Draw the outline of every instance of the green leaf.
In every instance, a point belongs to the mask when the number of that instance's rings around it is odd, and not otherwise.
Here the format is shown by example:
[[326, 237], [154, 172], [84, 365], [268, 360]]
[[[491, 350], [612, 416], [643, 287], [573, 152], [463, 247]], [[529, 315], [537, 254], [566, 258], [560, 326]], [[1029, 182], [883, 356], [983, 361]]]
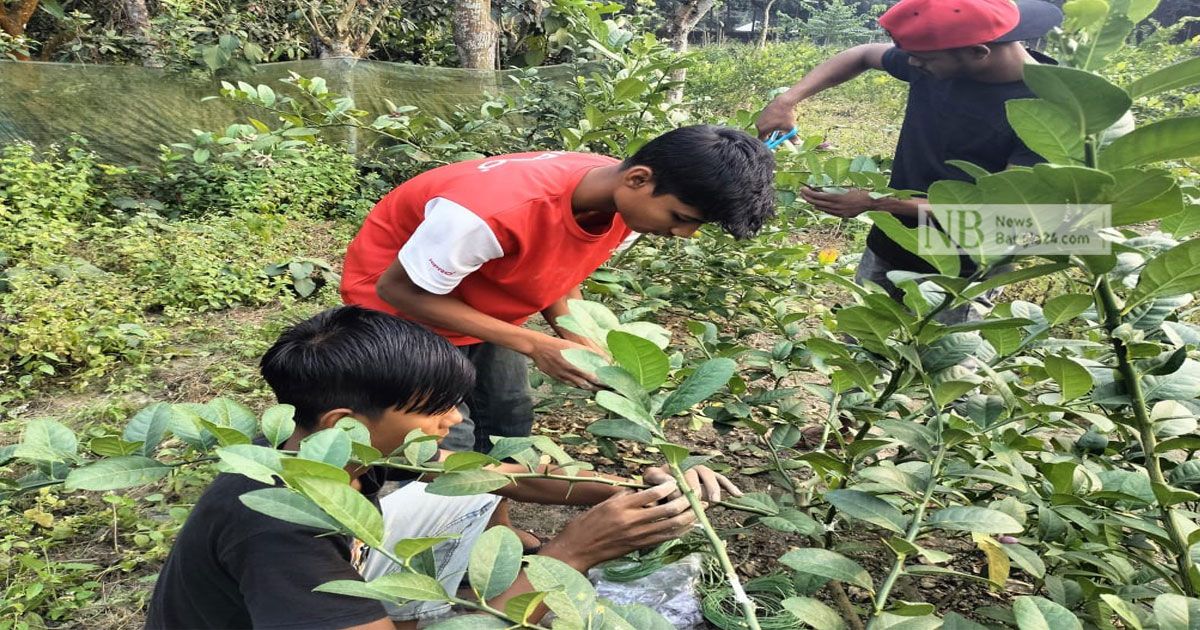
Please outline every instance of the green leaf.
[[141, 456], [127, 456], [97, 461], [91, 464], [71, 470], [65, 481], [64, 488], [68, 490], [80, 490], [101, 491], [121, 489], [150, 483], [164, 478], [173, 468], [155, 460]]
[[869, 573], [857, 563], [835, 552], [819, 548], [804, 548], [790, 551], [780, 558], [780, 562], [801, 573], [849, 583], [874, 592], [874, 587]]
[[510, 527], [496, 525], [480, 535], [471, 551], [468, 568], [472, 590], [484, 601], [491, 599], [502, 593], [511, 586], [519, 574], [522, 562], [523, 548], [520, 540]]
[[656, 441], [654, 445], [659, 449], [670, 464], [677, 466], [690, 455], [686, 448], [670, 443], [660, 441]]
[[1181, 629], [1194, 630], [1200, 627], [1200, 599], [1190, 598], [1175, 594], [1163, 594], [1155, 598], [1153, 607], [1155, 619], [1159, 629]]
[[898, 509], [889, 503], [869, 493], [853, 490], [834, 490], [826, 493], [825, 498], [829, 503], [848, 516], [903, 534], [908, 520]]
[[427, 630], [507, 630], [511, 629], [511, 624], [495, 617], [475, 614], [473, 615], [462, 615], [450, 618], [427, 627]]
[[839, 331], [852, 335], [860, 340], [872, 339], [883, 344], [893, 332], [900, 327], [900, 323], [890, 317], [882, 316], [879, 311], [863, 306], [851, 306], [837, 312], [837, 327]]
[[1023, 526], [1009, 515], [996, 510], [971, 506], [956, 506], [939, 510], [930, 515], [925, 525], [936, 528], [991, 534], [1015, 534], [1023, 531]]
[[1081, 294], [1066, 294], [1051, 298], [1046, 301], [1043, 308], [1043, 313], [1049, 326], [1053, 326], [1061, 324], [1071, 320], [1093, 305], [1093, 296]]
[[650, 86], [643, 81], [635, 77], [628, 77], [618, 82], [614, 88], [614, 98], [617, 100], [625, 100], [641, 96], [650, 89]]
[[378, 548], [383, 545], [383, 521], [381, 513], [366, 497], [347, 483], [321, 477], [295, 476], [287, 480], [325, 512], [365, 544], [371, 547]]
[[724, 502], [730, 505], [742, 505], [757, 510], [765, 511], [771, 513], [779, 513], [779, 507], [772, 497], [765, 493], [754, 492], [747, 493], [740, 497], [730, 497]]
[[232, 428], [243, 434], [247, 439], [253, 439], [258, 431], [258, 419], [256, 415], [243, 405], [224, 398], [216, 398], [203, 406], [202, 416], [220, 426]]
[[350, 481], [349, 473], [343, 468], [327, 464], [323, 462], [292, 457], [283, 457], [281, 461], [283, 472], [282, 476], [290, 485], [294, 479], [302, 477], [318, 477], [349, 485]]
[[294, 433], [295, 427], [294, 417], [295, 409], [292, 405], [281, 404], [272, 406], [264, 412], [261, 425], [262, 432], [272, 447], [277, 447], [284, 442]]
[[1051, 376], [1061, 389], [1063, 402], [1067, 402], [1085, 394], [1093, 388], [1093, 379], [1091, 373], [1083, 366], [1071, 359], [1052, 355], [1047, 355], [1044, 359], [1043, 363], [1047, 373]]
[[23, 434], [22, 441], [14, 452], [14, 457], [52, 462], [74, 460], [78, 449], [78, 441], [73, 431], [64, 425], [54, 420], [45, 418], [34, 418], [26, 424]]
[[919, 253], [919, 243], [933, 238], [938, 235], [945, 236], [940, 232], [926, 227], [910, 228], [901, 223], [893, 214], [880, 211], [872, 211], [865, 214], [871, 219], [872, 223], [905, 250], [918, 256], [930, 264], [942, 274], [950, 276], [957, 276], [960, 269], [960, 259], [958, 255], [939, 255]]
[[1101, 27], [1090, 34], [1089, 38], [1081, 44], [1075, 52], [1075, 61], [1072, 65], [1081, 69], [1091, 71], [1099, 69], [1103, 64], [1108, 55], [1124, 47], [1126, 40], [1134, 28], [1134, 24], [1129, 18], [1114, 11], [1109, 11]]
[[1130, 133], [1115, 140], [1101, 151], [1099, 158], [1100, 166], [1106, 170], [1114, 170], [1126, 167], [1177, 159], [1185, 159], [1200, 156], [1200, 116], [1170, 118], [1139, 127]]
[[359, 597], [394, 603], [401, 603], [407, 601], [449, 601], [448, 597], [440, 582], [433, 578], [423, 574], [403, 572], [405, 573], [389, 573], [369, 582], [354, 580], [339, 580], [322, 584], [313, 589], [314, 591]]
[[779, 531], [790, 533], [798, 533], [808, 536], [816, 536], [825, 531], [824, 526], [806, 514], [793, 508], [784, 508], [775, 516], [769, 516], [761, 518], [760, 522], [766, 526]]
[[123, 439], [127, 441], [142, 441], [141, 454], [150, 458], [170, 427], [171, 419], [171, 409], [169, 404], [160, 402], [149, 405], [137, 413], [128, 423], [122, 435]]
[[1084, 167], [1050, 164], [1038, 164], [1033, 167], [1033, 172], [1038, 178], [1058, 191], [1066, 201], [1083, 204], [1097, 202], [1105, 191], [1116, 184], [1114, 176], [1103, 171]]
[[650, 397], [645, 388], [623, 367], [607, 365], [598, 368], [595, 372], [600, 381], [619, 394], [631, 400], [648, 409], [650, 405]]
[[589, 425], [587, 431], [595, 435], [618, 439], [626, 439], [649, 445], [653, 439], [651, 431], [644, 427], [626, 419], [601, 419]]
[[609, 349], [615, 361], [637, 380], [642, 387], [648, 390], [658, 389], [666, 380], [670, 367], [666, 354], [651, 341], [623, 332], [614, 330], [608, 333], [607, 340]]
[[219, 471], [240, 474], [268, 485], [273, 485], [275, 481], [274, 476], [282, 473], [281, 454], [272, 448], [248, 444], [242, 444], [218, 448], [216, 452], [221, 461], [218, 467]]
[[473, 469], [439, 475], [435, 480], [426, 487], [426, 493], [447, 496], [462, 496], [488, 493], [508, 485], [510, 481], [508, 477], [500, 473], [484, 469]]
[[1084, 135], [1078, 118], [1072, 115], [1071, 111], [1059, 105], [1038, 99], [1010, 99], [1005, 104], [1008, 118], [1013, 129], [1028, 148], [1055, 164], [1071, 165], [1084, 163]]
[[528, 564], [525, 574], [530, 583], [536, 590], [549, 592], [545, 600], [546, 605], [560, 618], [556, 621], [556, 625], [560, 623], [566, 628], [580, 628], [589, 626], [587, 621], [595, 610], [596, 594], [594, 589], [585, 577], [561, 561], [546, 556], [534, 555], [525, 559]]
[[1135, 99], [1189, 86], [1200, 83], [1200, 56], [1189, 59], [1158, 70], [1137, 80], [1129, 86], [1127, 90], [1130, 96]]
[[721, 357], [708, 360], [702, 364], [677, 388], [669, 394], [663, 402], [660, 413], [664, 416], [669, 417], [689, 409], [708, 398], [725, 386], [736, 370], [736, 363], [731, 359]]
[[1129, 299], [1125, 311], [1130, 310], [1133, 306], [1155, 297], [1166, 297], [1187, 294], [1200, 289], [1200, 238], [1183, 243], [1155, 256], [1141, 271], [1137, 284]]
[[142, 442], [128, 442], [116, 436], [103, 436], [91, 439], [87, 445], [90, 450], [98, 455], [106, 457], [115, 457], [135, 454], [141, 450]]
[[565, 350], [561, 351], [562, 356], [575, 367], [587, 373], [592, 374], [597, 372], [599, 368], [609, 365], [608, 361], [598, 354], [590, 350], [578, 348], [570, 348]]
[[620, 325], [618, 318], [606, 307], [598, 303], [589, 301], [572, 299], [568, 301], [570, 314], [559, 317], [556, 323], [563, 328], [590, 339], [603, 347], [606, 346], [608, 332]]
[[596, 394], [595, 400], [602, 407], [634, 423], [655, 435], [660, 435], [660, 429], [647, 408], [635, 401], [610, 391], [601, 391]]
[[1022, 596], [1016, 598], [1013, 605], [1013, 610], [1019, 630], [1082, 630], [1082, 624], [1074, 614], [1062, 606], [1042, 597], [1030, 596]]
[[226, 446], [238, 444], [251, 444], [251, 439], [241, 432], [234, 428], [220, 425], [205, 419], [200, 419], [199, 423], [202, 428], [210, 434], [216, 437], [217, 443], [222, 446]]
[[1046, 64], [1026, 64], [1024, 72], [1024, 82], [1040, 98], [1060, 106], [1071, 113], [1077, 122], [1073, 128], [1080, 128], [1088, 135], [1098, 133], [1109, 127], [1128, 111], [1132, 104], [1130, 96], [1123, 90], [1096, 74], [1067, 66]]
[[239, 500], [250, 509], [274, 518], [323, 531], [335, 532], [344, 530], [341, 526], [309, 499], [287, 488], [273, 487], [250, 491], [239, 496]]
[[[629, 626], [620, 630], [673, 630], [677, 628], [660, 614], [647, 606], [640, 604], [629, 604], [619, 605], [603, 599], [601, 601], [606, 608], [604, 620], [607, 624], [615, 614]], [[609, 630], [609, 626], [605, 625], [603, 630]]]
[[465, 452], [455, 452], [448, 456], [443, 462], [443, 469], [448, 472], [477, 469], [483, 466], [500, 464], [501, 462], [490, 456], [481, 453], [470, 451]]
[[511, 619], [526, 623], [530, 617], [536, 610], [548, 593], [543, 591], [529, 591], [521, 594], [508, 600], [505, 605], [505, 615]]
[[347, 432], [339, 428], [334, 427], [319, 431], [304, 438], [300, 445], [298, 456], [303, 459], [323, 462], [336, 467], [343, 467], [348, 463], [351, 452], [351, 439]]
[[988, 630], [988, 627], [969, 620], [955, 612], [949, 612], [943, 618], [943, 623], [942, 630]]
[[1170, 172], [1160, 168], [1125, 168], [1111, 172], [1115, 183], [1109, 192], [1107, 201], [1112, 205], [1112, 226], [1128, 225], [1162, 218], [1177, 214], [1184, 208], [1182, 192]]
[[1131, 605], [1127, 602], [1114, 594], [1105, 593], [1100, 595], [1100, 598], [1118, 615], [1127, 626], [1133, 630], [1142, 630], [1143, 627], [1140, 619]]
[[840, 630], [845, 627], [840, 615], [827, 605], [819, 600], [808, 597], [791, 597], [780, 602], [783, 607], [802, 623], [817, 630]]
[[944, 407], [978, 386], [976, 383], [968, 381], [951, 380], [940, 383], [933, 389], [933, 395], [935, 402], [940, 409]]
[[410, 560], [415, 557], [424, 552], [435, 547], [441, 543], [459, 538], [458, 534], [451, 534], [448, 535], [401, 539], [393, 546], [393, 551], [395, 555], [405, 560]]

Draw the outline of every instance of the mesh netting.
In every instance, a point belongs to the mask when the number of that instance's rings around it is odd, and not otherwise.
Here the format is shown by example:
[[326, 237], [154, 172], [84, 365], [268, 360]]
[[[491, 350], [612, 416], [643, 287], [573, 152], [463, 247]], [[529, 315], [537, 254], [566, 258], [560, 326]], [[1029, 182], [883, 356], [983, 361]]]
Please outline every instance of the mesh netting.
[[[147, 163], [155, 161], [159, 145], [190, 140], [190, 129], [214, 130], [262, 113], [221, 99], [201, 100], [219, 93], [220, 81], [200, 81], [145, 67], [0, 61], [0, 143], [24, 139], [40, 145], [60, 141], [74, 132], [90, 140], [90, 147], [105, 158], [119, 163]], [[479, 104], [487, 94], [513, 93], [519, 87], [505, 76], [507, 72], [434, 67], [349, 59], [330, 59], [261, 64], [250, 75], [232, 79], [282, 88], [278, 81], [289, 76], [290, 70], [305, 76], [323, 76], [331, 91], [352, 97], [359, 109], [379, 113], [385, 112], [384, 98], [443, 116], [458, 105]], [[568, 80], [575, 75], [575, 67], [554, 66], [539, 69], [539, 75], [550, 80]]]

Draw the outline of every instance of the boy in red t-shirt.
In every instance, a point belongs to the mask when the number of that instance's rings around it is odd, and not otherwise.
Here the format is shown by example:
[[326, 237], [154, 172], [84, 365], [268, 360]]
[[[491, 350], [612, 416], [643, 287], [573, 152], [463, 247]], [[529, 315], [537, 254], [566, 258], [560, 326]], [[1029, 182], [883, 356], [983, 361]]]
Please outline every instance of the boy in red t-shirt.
[[[706, 222], [717, 223], [738, 239], [754, 235], [774, 213], [774, 159], [762, 142], [738, 130], [702, 125], [676, 129], [652, 140], [624, 162], [600, 155], [557, 151], [506, 155], [448, 165], [424, 173], [395, 188], [376, 205], [346, 252], [341, 290], [344, 302], [381, 310], [428, 325], [463, 351], [477, 368], [477, 385], [460, 410], [465, 420], [442, 442], [450, 450], [491, 450], [491, 436], [529, 436], [533, 420], [526, 357], [550, 377], [588, 390], [599, 385], [592, 374], [581, 371], [561, 356], [562, 349], [595, 347], [590, 341], [557, 326], [556, 319], [568, 312], [567, 300], [581, 297], [579, 284], [639, 233], [687, 238]], [[540, 312], [557, 334], [557, 338], [521, 327], [528, 317]]]

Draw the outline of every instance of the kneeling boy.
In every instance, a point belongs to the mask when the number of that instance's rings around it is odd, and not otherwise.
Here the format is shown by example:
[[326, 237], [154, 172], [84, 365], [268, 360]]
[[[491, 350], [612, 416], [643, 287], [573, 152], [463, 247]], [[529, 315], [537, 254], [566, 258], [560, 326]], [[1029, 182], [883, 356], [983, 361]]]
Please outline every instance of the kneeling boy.
[[[157, 582], [148, 615], [146, 628], [351, 628], [369, 630], [416, 627], [417, 621], [445, 614], [448, 605], [424, 602], [389, 608], [376, 601], [313, 591], [320, 584], [341, 579], [372, 579], [400, 569], [376, 553], [357, 565], [352, 559], [352, 541], [342, 536], [317, 536], [318, 531], [258, 513], [244, 506], [237, 497], [266, 485], [238, 474], [221, 473], [198, 501], [178, 537]], [[262, 373], [280, 402], [295, 406], [296, 432], [281, 447], [295, 451], [304, 437], [351, 417], [370, 429], [373, 446], [385, 454], [394, 451], [414, 428], [443, 438], [462, 418], [456, 407], [474, 384], [474, 371], [468, 359], [444, 339], [418, 325], [381, 312], [351, 306], [328, 310], [285, 331], [262, 359]], [[525, 479], [488, 495], [449, 497], [425, 494], [423, 482], [412, 481], [377, 502], [382, 483], [404, 476], [403, 471], [349, 466], [353, 486], [382, 507], [388, 546], [403, 538], [459, 535], [434, 549], [438, 580], [452, 594], [463, 577], [472, 545], [484, 528], [499, 495], [523, 501], [596, 506], [571, 521], [540, 553], [560, 560], [582, 572], [596, 564], [682, 535], [693, 526], [694, 517], [670, 478], [661, 469], [649, 469], [644, 478], [657, 486], [636, 493], [599, 483], [579, 483], [572, 489], [559, 480]], [[719, 500], [721, 487], [738, 492], [726, 479], [698, 466], [695, 485], [707, 501]], [[490, 603], [502, 610], [506, 600], [533, 589], [523, 577]], [[501, 471], [526, 472], [518, 465], [500, 465]]]

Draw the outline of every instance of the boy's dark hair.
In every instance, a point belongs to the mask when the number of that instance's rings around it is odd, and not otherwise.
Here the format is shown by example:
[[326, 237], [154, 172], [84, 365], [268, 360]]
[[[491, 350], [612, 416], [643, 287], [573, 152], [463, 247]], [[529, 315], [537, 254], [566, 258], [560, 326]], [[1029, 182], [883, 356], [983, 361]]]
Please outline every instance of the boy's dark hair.
[[458, 404], [473, 387], [475, 377], [474, 368], [463, 354], [443, 338], [419, 325], [385, 313], [354, 306], [344, 306], [324, 311], [287, 329], [264, 355], [260, 365], [262, 374], [280, 402], [296, 407], [295, 420], [299, 427], [312, 431], [322, 414], [332, 409], [347, 408], [372, 418], [392, 409], [429, 414], [441, 413]]
[[695, 125], [672, 130], [650, 141], [622, 163], [621, 170], [640, 165], [649, 167], [653, 171], [654, 195], [672, 194], [686, 205], [699, 209], [708, 222], [716, 223], [739, 240], [753, 235], [775, 214], [774, 157], [763, 142], [737, 129], [708, 125]]

